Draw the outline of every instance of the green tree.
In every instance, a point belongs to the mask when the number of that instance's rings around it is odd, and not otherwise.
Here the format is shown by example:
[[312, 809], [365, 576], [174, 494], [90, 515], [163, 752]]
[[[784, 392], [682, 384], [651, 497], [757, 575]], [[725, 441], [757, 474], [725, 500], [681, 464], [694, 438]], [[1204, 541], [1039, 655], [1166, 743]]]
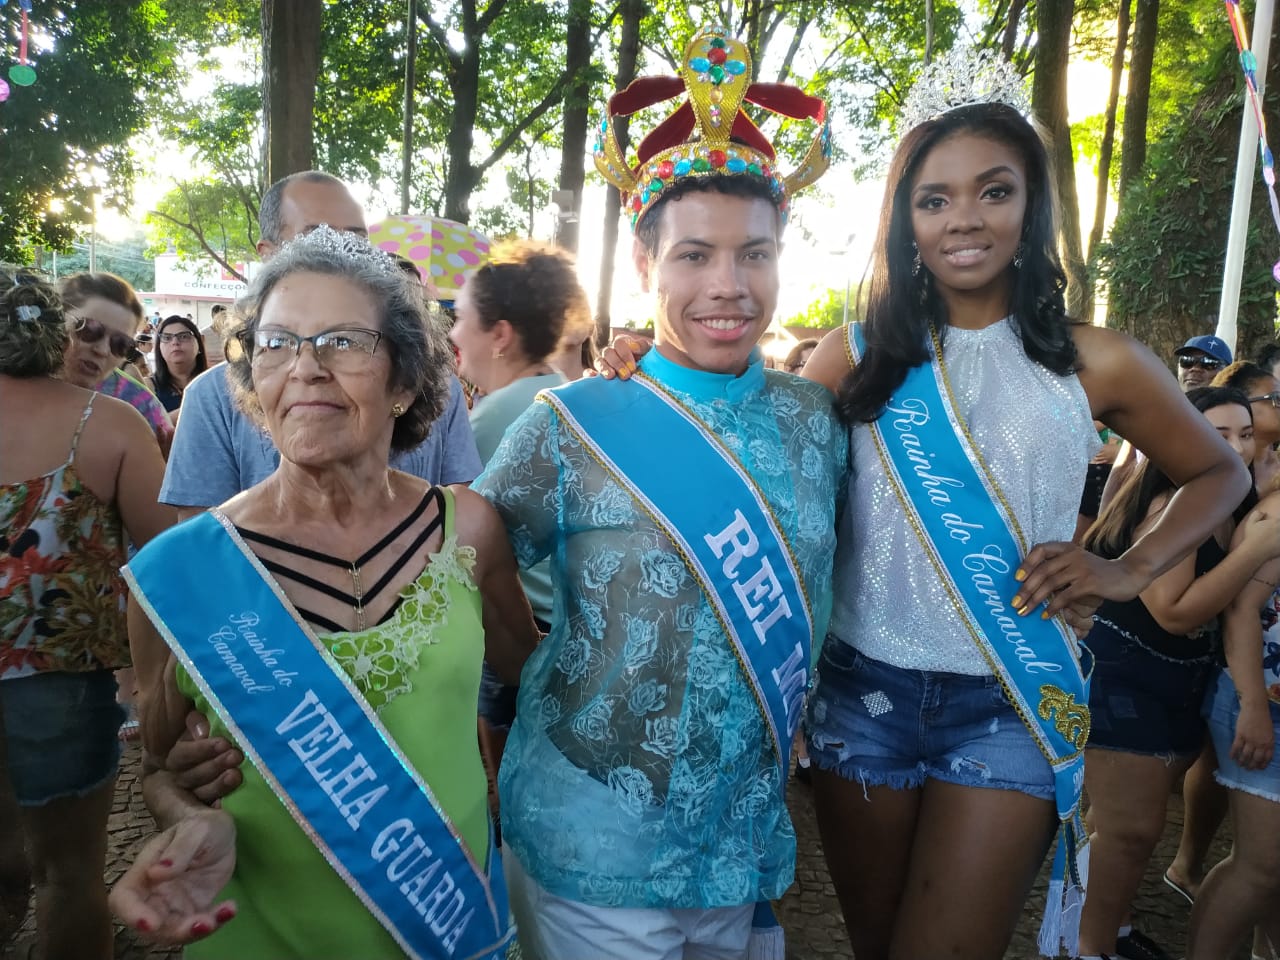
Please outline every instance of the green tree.
[[[1189, 336], [1213, 332], [1220, 296], [1244, 87], [1230, 35], [1220, 38], [1219, 52], [1201, 76], [1200, 93], [1184, 107], [1183, 116], [1152, 139], [1144, 176], [1127, 190], [1109, 237], [1099, 248], [1098, 268], [1109, 289], [1109, 324], [1144, 340], [1159, 356], [1167, 356]], [[1254, 182], [1253, 218], [1248, 235], [1239, 313], [1237, 355], [1247, 356], [1275, 336], [1276, 294], [1270, 271], [1277, 240], [1267, 212], [1268, 202], [1259, 178]], [[1273, 58], [1267, 72], [1265, 106], [1269, 116], [1280, 106], [1280, 58]]]
[[[95, 191], [107, 206], [123, 209], [129, 201], [138, 163], [127, 142], [147, 126], [147, 96], [175, 78], [174, 50], [163, 34], [164, 8], [160, 0], [62, 0], [36, 5], [31, 25], [48, 43], [33, 44], [33, 63], [38, 77], [33, 87], [14, 87], [8, 101], [0, 105], [0, 259], [25, 260], [33, 256], [36, 245], [64, 250], [84, 225], [92, 222]], [[1, 35], [6, 49], [16, 49], [18, 17], [5, 15]]]

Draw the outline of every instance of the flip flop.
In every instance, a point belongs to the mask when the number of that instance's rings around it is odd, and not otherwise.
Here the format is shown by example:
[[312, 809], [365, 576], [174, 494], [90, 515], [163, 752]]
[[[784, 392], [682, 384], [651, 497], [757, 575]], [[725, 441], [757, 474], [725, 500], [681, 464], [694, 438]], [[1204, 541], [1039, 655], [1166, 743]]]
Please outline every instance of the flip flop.
[[1195, 896], [1186, 888], [1171, 878], [1167, 870], [1163, 875], [1163, 883], [1185, 899], [1189, 905], [1194, 904], [1195, 900]]

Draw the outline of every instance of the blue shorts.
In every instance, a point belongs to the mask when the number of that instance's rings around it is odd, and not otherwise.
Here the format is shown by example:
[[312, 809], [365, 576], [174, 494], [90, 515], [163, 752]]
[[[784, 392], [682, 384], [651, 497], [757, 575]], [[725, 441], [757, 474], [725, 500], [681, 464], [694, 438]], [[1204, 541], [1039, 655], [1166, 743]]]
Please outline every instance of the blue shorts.
[[126, 714], [116, 701], [117, 685], [111, 670], [80, 673], [47, 672], [0, 682], [0, 702], [3, 712], [9, 778], [19, 805], [35, 808], [64, 797], [83, 797], [116, 777], [120, 755], [119, 728]]
[[1176, 659], [1163, 656], [1125, 636], [1108, 623], [1097, 620], [1085, 643], [1095, 657], [1090, 694], [1091, 729], [1088, 746], [1158, 757], [1167, 761], [1199, 755], [1204, 743], [1204, 725], [1200, 714], [1209, 680], [1217, 668], [1212, 654], [1193, 659]]
[[997, 678], [903, 669], [869, 658], [835, 637], [827, 637], [818, 666], [816, 684], [808, 699], [809, 753], [816, 766], [867, 786], [886, 785], [896, 789], [914, 788], [931, 779], [963, 786], [1021, 791], [1039, 799], [1053, 800], [1055, 792], [1053, 769], [1007, 699]]
[[[1221, 671], [1215, 682], [1211, 683], [1204, 704], [1204, 715], [1217, 756], [1218, 767], [1214, 778], [1224, 786], [1280, 803], [1280, 745], [1274, 750], [1269, 764], [1263, 770], [1249, 770], [1240, 766], [1230, 755], [1240, 709], [1236, 689], [1230, 676], [1226, 671]], [[1280, 741], [1280, 705], [1273, 702], [1269, 705], [1272, 720]]]

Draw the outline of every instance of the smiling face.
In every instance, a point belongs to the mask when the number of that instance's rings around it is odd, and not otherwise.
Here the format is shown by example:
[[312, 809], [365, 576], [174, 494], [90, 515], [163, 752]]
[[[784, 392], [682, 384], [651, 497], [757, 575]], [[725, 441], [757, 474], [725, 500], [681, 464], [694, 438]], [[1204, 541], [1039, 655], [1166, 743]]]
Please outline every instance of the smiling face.
[[933, 277], [942, 296], [978, 293], [1007, 294], [1011, 287], [1010, 272], [1021, 239], [1028, 201], [1025, 166], [1017, 150], [999, 141], [965, 132], [949, 136], [937, 143], [922, 162], [912, 184], [910, 194], [912, 230], [922, 264]]
[[[391, 408], [397, 403], [408, 409], [414, 398], [411, 391], [390, 391], [391, 365], [388, 356], [389, 344], [383, 340], [371, 355], [349, 368], [337, 373], [320, 364], [311, 344], [302, 344], [296, 359], [267, 370], [258, 362], [253, 363], [253, 383], [270, 434], [280, 452], [290, 462], [304, 466], [323, 466], [376, 454], [386, 457], [389, 453], [394, 420]], [[280, 280], [262, 306], [258, 327], [280, 328], [304, 338], [338, 328], [382, 329], [382, 318], [371, 295], [344, 277], [298, 271]]]
[[778, 296], [779, 215], [776, 208], [765, 198], [702, 191], [688, 193], [665, 203], [654, 213], [661, 217], [656, 251], [651, 257], [638, 237], [632, 255], [646, 292], [654, 293], [657, 301], [656, 348], [666, 358], [687, 367], [716, 373], [741, 374], [748, 365], [750, 353], [772, 319]]
[[139, 320], [132, 311], [113, 301], [99, 296], [89, 296], [77, 307], [67, 306], [66, 315], [68, 319], [95, 320], [106, 329], [106, 334], [97, 338], [96, 342], [86, 343], [72, 332], [64, 355], [63, 379], [83, 388], [94, 389], [124, 358], [111, 352], [111, 341], [123, 337], [132, 340]]

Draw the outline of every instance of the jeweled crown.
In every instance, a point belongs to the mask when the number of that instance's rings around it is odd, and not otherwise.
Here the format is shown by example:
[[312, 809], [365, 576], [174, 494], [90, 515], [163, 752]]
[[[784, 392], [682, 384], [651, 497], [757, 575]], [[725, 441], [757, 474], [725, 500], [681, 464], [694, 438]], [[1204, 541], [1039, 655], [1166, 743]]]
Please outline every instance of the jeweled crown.
[[[608, 181], [618, 187], [634, 227], [645, 211], [674, 183], [684, 178], [723, 175], [751, 175], [766, 180], [779, 209], [786, 218], [791, 196], [820, 177], [830, 164], [831, 136], [824, 101], [788, 84], [751, 83], [752, 61], [748, 47], [721, 27], [702, 29], [687, 45], [678, 77], [643, 77], [610, 98], [607, 117], [599, 124], [594, 150], [595, 166]], [[797, 170], [783, 176], [776, 168], [776, 150], [743, 109], [744, 101], [788, 118], [812, 120], [819, 127]], [[675, 97], [686, 90], [689, 98], [638, 144], [636, 165], [629, 165], [616, 138], [614, 120]]]
[[954, 48], [925, 67], [905, 101], [900, 116], [903, 134], [923, 122], [964, 106], [989, 103], [1004, 103], [1026, 116], [1030, 111], [1030, 98], [1023, 78], [1012, 63], [995, 53], [964, 48]]
[[395, 262], [387, 253], [371, 244], [367, 237], [346, 231], [337, 230], [326, 224], [322, 223], [310, 231], [297, 235], [286, 243], [283, 249], [297, 248], [321, 251], [346, 260], [362, 263], [373, 267], [382, 273], [395, 274], [400, 270]]

